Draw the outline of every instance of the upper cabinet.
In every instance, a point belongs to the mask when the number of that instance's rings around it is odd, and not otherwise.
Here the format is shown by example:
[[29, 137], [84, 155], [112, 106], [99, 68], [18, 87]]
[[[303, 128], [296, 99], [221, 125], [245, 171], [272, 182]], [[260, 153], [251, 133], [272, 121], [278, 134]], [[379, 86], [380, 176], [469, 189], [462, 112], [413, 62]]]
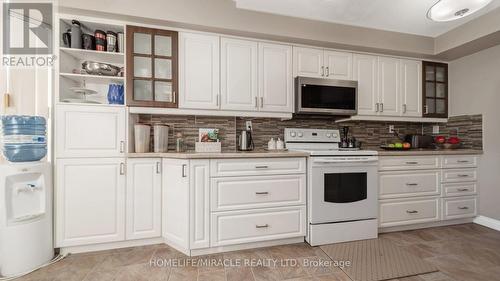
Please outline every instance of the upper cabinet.
[[424, 61], [423, 64], [423, 77], [424, 75], [422, 101], [424, 110], [423, 117], [435, 117], [448, 118], [448, 64]]
[[295, 47], [293, 48], [294, 58], [294, 77], [298, 76], [318, 78], [325, 78], [347, 80], [352, 80], [352, 61], [353, 57], [352, 53], [339, 52], [321, 49], [309, 48]]
[[177, 45], [178, 37], [177, 32], [171, 31], [132, 26], [126, 26], [127, 41], [127, 68], [127, 105], [132, 106], [163, 107], [177, 107], [178, 69]]
[[399, 59], [395, 58], [387, 57], [379, 57], [378, 62], [378, 70], [379, 84], [378, 82], [379, 90], [378, 94], [379, 108], [379, 115], [390, 116], [399, 116], [401, 112], [400, 109], [400, 90], [399, 86], [400, 82], [400, 71], [399, 67], [400, 63]]
[[378, 90], [378, 58], [375, 56], [356, 54], [355, 53], [353, 61], [354, 71], [353, 79], [358, 81], [358, 115], [372, 115], [377, 114], [379, 109]]
[[422, 115], [422, 105], [421, 101], [422, 91], [422, 61], [406, 60], [402, 59], [400, 62], [400, 87], [401, 89], [402, 115], [408, 116], [421, 117]]
[[219, 77], [220, 55], [220, 40], [219, 36], [208, 35], [182, 32], [179, 36], [179, 108], [209, 109], [218, 109], [220, 105], [220, 81]]

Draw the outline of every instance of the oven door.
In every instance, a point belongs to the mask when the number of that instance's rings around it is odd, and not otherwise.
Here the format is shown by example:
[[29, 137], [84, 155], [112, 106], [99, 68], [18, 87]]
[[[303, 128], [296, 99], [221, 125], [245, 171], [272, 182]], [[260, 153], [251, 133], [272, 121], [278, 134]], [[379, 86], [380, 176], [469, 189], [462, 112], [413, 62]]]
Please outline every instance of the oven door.
[[315, 156], [312, 160], [311, 171], [311, 177], [309, 193], [310, 215], [310, 223], [315, 224], [372, 219], [377, 218], [378, 212], [378, 196], [377, 157], [367, 157], [349, 162], [345, 160], [332, 160], [332, 158], [317, 158]]
[[343, 115], [353, 115], [357, 113], [357, 81], [339, 80], [323, 79], [303, 77], [296, 77], [296, 104], [297, 106], [295, 114], [320, 114]]

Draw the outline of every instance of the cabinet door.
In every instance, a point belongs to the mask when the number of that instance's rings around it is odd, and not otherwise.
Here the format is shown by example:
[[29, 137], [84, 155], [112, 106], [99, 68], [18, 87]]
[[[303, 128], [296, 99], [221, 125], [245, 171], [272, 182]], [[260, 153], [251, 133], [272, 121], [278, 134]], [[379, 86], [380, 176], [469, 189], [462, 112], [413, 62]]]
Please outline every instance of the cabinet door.
[[354, 62], [353, 73], [353, 79], [358, 81], [358, 115], [376, 115], [378, 112], [378, 70], [377, 66], [378, 58], [375, 56], [355, 54], [353, 58]]
[[221, 41], [221, 109], [234, 110], [254, 111], [257, 110], [258, 82], [257, 78], [258, 71], [257, 67], [258, 61], [258, 46], [257, 42], [236, 39], [222, 38]]
[[352, 53], [348, 53], [331, 51], [325, 51], [324, 56], [325, 76], [332, 79], [352, 80], [352, 60], [353, 56]]
[[127, 41], [126, 53], [127, 89], [127, 105], [132, 106], [162, 107], [177, 108], [178, 68], [178, 33], [175, 31], [164, 30], [133, 26], [126, 26]]
[[401, 96], [402, 108], [401, 108], [403, 116], [409, 116], [422, 117], [422, 104], [421, 100], [422, 92], [422, 64], [420, 61], [408, 60], [400, 60], [400, 78]]
[[210, 245], [210, 235], [209, 237], [210, 229], [210, 174], [209, 170], [210, 166], [210, 160], [190, 160], [189, 174], [190, 196], [190, 204], [191, 208], [190, 213], [190, 249], [208, 248]]
[[298, 76], [309, 77], [313, 77], [320, 78], [324, 76], [323, 57], [324, 53], [323, 49], [305, 48], [297, 47], [293, 47], [294, 77]]
[[219, 53], [220, 49], [219, 42], [220, 40], [218, 36], [214, 36], [190, 33], [179, 33], [179, 69], [180, 73], [179, 92], [179, 108], [210, 109], [219, 109], [219, 104], [220, 82], [219, 83], [220, 74], [219, 70], [220, 58]]
[[126, 131], [125, 111], [125, 107], [78, 106], [80, 105], [58, 105], [56, 108], [56, 134], [56, 158], [75, 157], [119, 157], [124, 155], [125, 149], [125, 129]]
[[270, 44], [264, 43], [259, 43], [259, 84], [260, 110], [268, 112], [293, 112], [292, 71], [292, 47], [285, 45]]
[[379, 77], [379, 95], [380, 107], [379, 114], [386, 116], [399, 116], [401, 111], [400, 108], [400, 93], [399, 81], [400, 83], [399, 74], [399, 59], [387, 57], [379, 57], [378, 69]]
[[139, 158], [129, 158], [127, 161], [127, 181], [126, 204], [126, 240], [137, 239], [159, 237], [161, 236], [161, 159]]
[[65, 247], [119, 241], [125, 240], [125, 164], [123, 158], [102, 158], [98, 159], [86, 158], [78, 159], [58, 159], [56, 163], [56, 228], [56, 247]]
[[423, 90], [423, 117], [444, 118], [448, 118], [448, 64], [424, 61], [423, 66], [424, 83]]

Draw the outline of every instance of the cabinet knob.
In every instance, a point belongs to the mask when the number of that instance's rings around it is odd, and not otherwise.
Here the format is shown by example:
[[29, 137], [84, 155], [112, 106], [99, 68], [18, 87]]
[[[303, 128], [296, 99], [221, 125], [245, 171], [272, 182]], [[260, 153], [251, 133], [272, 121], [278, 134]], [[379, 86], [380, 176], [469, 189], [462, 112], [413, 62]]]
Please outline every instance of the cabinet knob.
[[256, 228], [259, 228], [257, 229], [262, 228], [267, 228], [270, 226], [267, 224], [263, 224], [265, 225], [256, 225]]
[[407, 161], [406, 164], [410, 165], [414, 165], [419, 164], [419, 162], [413, 161]]
[[262, 165], [258, 166], [255, 166], [256, 169], [266, 169], [269, 167], [266, 165]]
[[379, 103], [374, 104], [376, 105], [376, 112], [379, 112]]
[[124, 153], [125, 151], [125, 141], [120, 141], [120, 153]]
[[323, 65], [321, 68], [321, 76], [325, 76], [324, 67]]
[[157, 162], [156, 165], [156, 173], [159, 174], [161, 173], [161, 162]]
[[267, 195], [270, 193], [268, 192], [255, 192], [256, 195]]
[[407, 186], [418, 186], [418, 183], [406, 183]]
[[182, 167], [182, 177], [187, 177], [186, 173], [186, 169], [187, 165], [185, 164], [183, 164]]
[[463, 210], [467, 210], [470, 208], [465, 206], [464, 206], [462, 207], [458, 207], [458, 209]]
[[120, 175], [125, 175], [125, 164], [124, 163], [120, 163]]
[[467, 188], [458, 188], [457, 191], [462, 192], [469, 191], [469, 189]]
[[326, 77], [329, 77], [330, 71], [329, 73], [329, 68], [327, 65], [326, 70]]
[[406, 212], [409, 214], [416, 214], [419, 212], [416, 210], [407, 210]]

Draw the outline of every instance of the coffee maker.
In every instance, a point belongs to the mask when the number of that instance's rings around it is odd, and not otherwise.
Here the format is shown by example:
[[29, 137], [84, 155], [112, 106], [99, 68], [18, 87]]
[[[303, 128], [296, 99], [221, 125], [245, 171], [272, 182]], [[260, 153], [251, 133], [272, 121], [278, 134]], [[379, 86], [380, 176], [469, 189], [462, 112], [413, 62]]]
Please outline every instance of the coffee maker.
[[254, 150], [254, 144], [251, 131], [243, 130], [238, 136], [238, 150], [243, 151], [250, 151]]

